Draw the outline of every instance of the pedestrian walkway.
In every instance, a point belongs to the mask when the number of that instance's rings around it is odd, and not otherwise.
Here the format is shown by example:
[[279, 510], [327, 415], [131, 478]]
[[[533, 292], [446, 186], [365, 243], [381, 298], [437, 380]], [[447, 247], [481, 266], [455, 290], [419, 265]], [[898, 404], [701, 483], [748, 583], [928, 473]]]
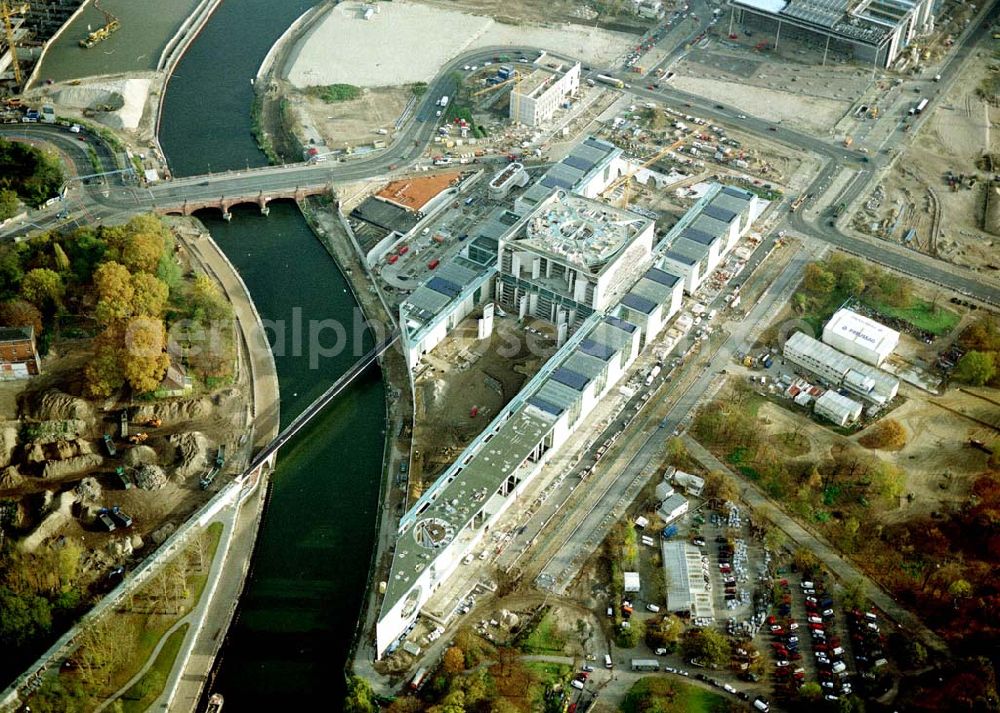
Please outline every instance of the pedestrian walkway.
[[765, 495], [756, 484], [734, 474], [727, 466], [691, 437], [686, 434], [683, 439], [689, 453], [707, 469], [727, 473], [741, 486], [741, 498], [748, 506], [768, 519], [784, 532], [791, 542], [812, 552], [828, 570], [832, 572], [844, 583], [859, 581], [864, 595], [888, 616], [900, 625], [919, 636], [930, 647], [942, 651], [948, 651], [947, 644], [914, 615], [898, 603], [879, 585], [841, 556], [825, 538], [807, 530], [784, 513], [777, 504]]

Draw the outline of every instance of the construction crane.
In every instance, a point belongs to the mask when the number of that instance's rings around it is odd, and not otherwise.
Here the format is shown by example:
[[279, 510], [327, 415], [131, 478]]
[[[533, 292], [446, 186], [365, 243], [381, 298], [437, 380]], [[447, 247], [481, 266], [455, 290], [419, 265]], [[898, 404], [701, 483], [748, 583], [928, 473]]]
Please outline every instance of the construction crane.
[[22, 88], [22, 77], [21, 70], [17, 54], [17, 39], [15, 36], [15, 30], [12, 18], [15, 15], [25, 15], [30, 9], [28, 4], [24, 3], [12, 7], [7, 0], [0, 0], [0, 15], [2, 15], [6, 40], [11, 59], [15, 82], [19, 90]]
[[629, 204], [629, 186], [632, 178], [640, 171], [649, 167], [654, 164], [670, 152], [680, 147], [687, 138], [686, 134], [670, 145], [661, 149], [646, 161], [629, 172], [620, 176], [616, 179], [598, 196], [606, 200], [617, 188], [624, 186], [622, 207], [627, 208]]
[[514, 71], [511, 77], [507, 79], [487, 87], [471, 94], [471, 98], [475, 98], [490, 93], [506, 85], [513, 83], [517, 83], [520, 79], [520, 74], [516, 71]]
[[107, 39], [120, 28], [121, 24], [118, 18], [109, 12], [100, 7], [100, 0], [95, 0], [93, 7], [103, 13], [105, 22], [103, 26], [89, 33], [87, 37], [79, 42], [80, 46], [84, 48], [90, 48]]

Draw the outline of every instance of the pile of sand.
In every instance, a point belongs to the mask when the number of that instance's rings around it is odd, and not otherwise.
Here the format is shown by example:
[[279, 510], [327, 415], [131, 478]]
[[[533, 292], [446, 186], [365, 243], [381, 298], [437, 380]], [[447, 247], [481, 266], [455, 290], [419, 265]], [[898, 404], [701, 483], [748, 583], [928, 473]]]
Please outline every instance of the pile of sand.
[[103, 463], [103, 459], [100, 455], [94, 454], [71, 457], [61, 460], [47, 461], [42, 471], [42, 477], [47, 478], [68, 476], [91, 470], [99, 466]]
[[139, 125], [150, 88], [150, 80], [144, 78], [122, 79], [86, 80], [75, 86], [60, 86], [56, 88], [44, 88], [41, 93], [48, 94], [51, 102], [59, 106], [88, 113], [92, 112], [95, 119], [114, 129], [136, 129]]
[[94, 418], [93, 405], [89, 402], [57, 390], [50, 390], [45, 392], [33, 393], [22, 406], [24, 413], [37, 421], [80, 421], [93, 424]]
[[196, 474], [199, 474], [207, 468], [207, 459], [209, 443], [206, 437], [201, 432], [190, 432], [171, 435], [167, 440], [176, 450], [176, 464], [175, 475], [180, 478], [186, 478]]

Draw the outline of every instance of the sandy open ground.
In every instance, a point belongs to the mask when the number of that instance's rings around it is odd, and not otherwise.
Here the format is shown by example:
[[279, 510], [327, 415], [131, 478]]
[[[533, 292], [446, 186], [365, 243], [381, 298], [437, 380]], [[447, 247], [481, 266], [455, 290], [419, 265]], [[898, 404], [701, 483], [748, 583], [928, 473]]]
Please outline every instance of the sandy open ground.
[[381, 11], [368, 21], [363, 19], [363, 4], [355, 2], [345, 2], [334, 8], [307, 35], [296, 49], [288, 74], [289, 81], [298, 87], [344, 83], [367, 87], [391, 86], [433, 79], [442, 65], [459, 54], [481, 47], [502, 46], [537, 47], [575, 56], [594, 65], [608, 65], [634, 43], [634, 37], [627, 34], [573, 25], [544, 26], [527, 24], [515, 26], [499, 23], [489, 17], [474, 15], [405, 2], [379, 3], [376, 7]]

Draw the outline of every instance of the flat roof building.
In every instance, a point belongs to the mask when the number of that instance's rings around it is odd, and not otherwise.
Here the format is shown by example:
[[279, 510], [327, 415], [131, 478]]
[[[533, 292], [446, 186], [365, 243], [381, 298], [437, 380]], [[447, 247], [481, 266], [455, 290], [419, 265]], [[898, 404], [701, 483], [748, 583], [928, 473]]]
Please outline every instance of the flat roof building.
[[575, 94], [579, 89], [581, 70], [581, 64], [575, 63], [563, 75], [543, 68], [537, 68], [525, 77], [516, 82], [510, 96], [509, 115], [511, 121], [529, 126], [538, 126], [548, 121], [566, 98]]
[[532, 211], [557, 188], [589, 198], [596, 198], [616, 179], [628, 172], [629, 164], [623, 157], [621, 149], [609, 142], [589, 135], [573, 147], [567, 155], [548, 169], [544, 175], [515, 200], [514, 211], [520, 215], [524, 215]]
[[766, 206], [755, 194], [736, 187], [713, 183], [705, 193], [670, 230], [658, 246], [657, 251], [662, 258], [664, 268], [682, 277], [684, 292], [694, 293], [747, 231]]
[[22, 327], [6, 327], [0, 328], [0, 380], [9, 380], [27, 378], [41, 373], [41, 362], [37, 349], [34, 329], [31, 325]]
[[657, 513], [664, 522], [664, 524], [668, 525], [682, 516], [688, 511], [689, 505], [687, 498], [677, 493], [673, 493], [660, 503]]
[[880, 366], [898, 345], [900, 333], [876, 321], [845, 308], [837, 311], [825, 325], [822, 334], [822, 341], [838, 350], [874, 366]]
[[773, 31], [774, 45], [778, 44], [781, 36], [798, 38], [824, 48], [824, 60], [830, 48], [885, 68], [889, 67], [915, 38], [933, 30], [934, 0], [805, 0], [729, 0], [733, 20], [766, 32]]
[[457, 172], [432, 174], [425, 176], [411, 177], [391, 182], [374, 194], [377, 199], [400, 207], [412, 212], [422, 212], [429, 203], [443, 192], [460, 181], [463, 173]]
[[619, 300], [650, 265], [653, 244], [654, 222], [648, 218], [561, 190], [555, 190], [527, 216], [526, 220], [501, 239], [499, 246], [498, 301], [522, 318], [530, 315], [573, 330], [591, 311], [603, 311]]
[[662, 559], [667, 583], [666, 604], [667, 610], [677, 614], [688, 615], [693, 618], [714, 619], [714, 610], [711, 593], [706, 581], [708, 577], [707, 566], [707, 557], [704, 561], [700, 549], [681, 541], [662, 541], [661, 546]]
[[861, 415], [863, 407], [860, 403], [831, 389], [823, 393], [814, 403], [814, 409], [815, 413], [833, 422], [842, 427], [856, 421]]
[[877, 405], [885, 405], [898, 394], [899, 380], [888, 373], [843, 353], [801, 332], [795, 332], [785, 343], [783, 350], [784, 357], [795, 364], [804, 368], [822, 378], [830, 385], [836, 388], [842, 388]]

